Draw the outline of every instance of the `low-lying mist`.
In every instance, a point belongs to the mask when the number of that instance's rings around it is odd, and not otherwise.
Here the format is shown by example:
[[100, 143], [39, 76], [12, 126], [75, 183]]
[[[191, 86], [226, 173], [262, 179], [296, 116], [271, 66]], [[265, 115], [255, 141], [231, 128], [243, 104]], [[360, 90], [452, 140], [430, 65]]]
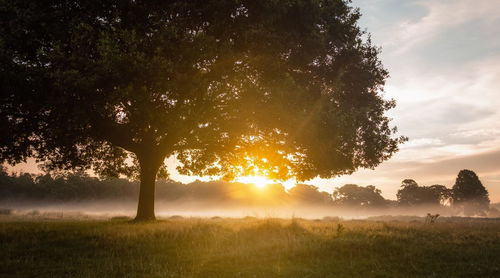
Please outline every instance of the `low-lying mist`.
[[[384, 199], [375, 187], [360, 187], [356, 185], [345, 185], [340, 191], [332, 193], [319, 191], [317, 187], [305, 184], [298, 184], [287, 190], [280, 184], [270, 184], [262, 188], [249, 184], [235, 182], [215, 181], [206, 182], [198, 181], [186, 184], [168, 180], [161, 180], [156, 183], [156, 198], [155, 209], [157, 217], [164, 218], [175, 216], [190, 217], [257, 217], [288, 218], [297, 217], [311, 219], [321, 219], [325, 217], [340, 217], [346, 219], [359, 219], [383, 215], [402, 215], [425, 216], [429, 213], [444, 216], [461, 216], [463, 210], [438, 203], [430, 205], [403, 205], [395, 201]], [[139, 190], [139, 183], [123, 179], [100, 180], [94, 177], [73, 174], [62, 177], [52, 177], [48, 175], [8, 175], [4, 173], [0, 178], [0, 214], [13, 214], [31, 216], [49, 214], [53, 216], [85, 215], [91, 217], [107, 217], [122, 216], [133, 217], [136, 213]], [[492, 208], [481, 216], [484, 217], [499, 217], [498, 209]]]
[[[208, 218], [219, 217], [240, 218], [245, 217], [268, 218], [294, 218], [317, 219], [364, 219], [377, 216], [412, 216], [425, 217], [428, 213], [435, 214], [445, 217], [462, 216], [448, 207], [422, 206], [415, 208], [348, 208], [327, 206], [303, 205], [257, 206], [248, 206], [210, 202], [179, 201], [167, 202], [159, 201], [155, 207], [156, 213], [158, 218], [183, 217], [197, 217]], [[10, 201], [2, 202], [1, 207], [10, 214], [32, 217], [61, 218], [110, 218], [120, 216], [133, 218], [135, 214], [137, 205], [134, 201], [100, 200], [98, 201], [87, 201], [59, 203]]]

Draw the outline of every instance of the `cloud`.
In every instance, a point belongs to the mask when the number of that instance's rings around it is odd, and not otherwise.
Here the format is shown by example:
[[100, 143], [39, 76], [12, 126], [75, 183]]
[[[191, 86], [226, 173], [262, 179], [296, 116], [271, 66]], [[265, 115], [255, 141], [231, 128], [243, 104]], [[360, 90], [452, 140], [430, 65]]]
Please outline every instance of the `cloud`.
[[481, 129], [476, 129], [462, 130], [449, 134], [446, 138], [446, 142], [454, 144], [467, 144], [478, 145], [485, 142], [494, 141], [498, 138], [500, 138], [500, 130], [493, 128], [483, 128]]
[[389, 46], [396, 46], [400, 54], [430, 41], [449, 29], [458, 26], [474, 22], [489, 25], [498, 18], [498, 14], [500, 11], [500, 2], [496, 1], [455, 0], [428, 0], [424, 1], [413, 1], [413, 3], [423, 8], [428, 12], [418, 20], [406, 20], [399, 23], [391, 39], [385, 43]]
[[417, 139], [413, 139], [408, 142], [401, 147], [406, 149], [409, 148], [415, 149], [426, 148], [432, 146], [442, 146], [443, 144], [442, 140], [438, 138], [421, 138]]

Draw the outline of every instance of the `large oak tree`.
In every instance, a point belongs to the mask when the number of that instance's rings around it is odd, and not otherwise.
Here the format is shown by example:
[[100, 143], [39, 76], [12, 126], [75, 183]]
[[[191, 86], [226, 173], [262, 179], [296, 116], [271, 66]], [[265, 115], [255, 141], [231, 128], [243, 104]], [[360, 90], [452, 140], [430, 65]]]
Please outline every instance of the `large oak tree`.
[[186, 1], [104, 0], [100, 1], [42, 0], [0, 0], [0, 161], [14, 164], [33, 156], [48, 169], [93, 169], [97, 174], [107, 176], [127, 175], [141, 178], [137, 220], [154, 219], [154, 196], [156, 176], [163, 167], [164, 158], [174, 155], [181, 161], [179, 171], [185, 174], [234, 176], [248, 174], [261, 174], [274, 179], [328, 177], [351, 173], [360, 167], [372, 168], [390, 157], [405, 138], [394, 136], [395, 131], [384, 114], [395, 103], [382, 97], [383, 84], [388, 75], [378, 58], [379, 51], [358, 27], [359, 11], [350, 7], [348, 0], [198, 0]]

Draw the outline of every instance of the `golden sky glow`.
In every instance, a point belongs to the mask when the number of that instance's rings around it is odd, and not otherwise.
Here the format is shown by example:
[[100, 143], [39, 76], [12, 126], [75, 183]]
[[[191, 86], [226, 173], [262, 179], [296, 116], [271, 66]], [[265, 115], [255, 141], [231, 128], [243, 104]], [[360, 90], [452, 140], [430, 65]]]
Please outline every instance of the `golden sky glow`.
[[242, 177], [237, 177], [235, 181], [243, 183], [252, 184], [253, 184], [258, 188], [262, 188], [266, 187], [266, 185], [274, 183], [273, 181], [261, 176], [244, 176]]
[[237, 182], [248, 184], [254, 184], [257, 188], [262, 189], [266, 188], [267, 185], [272, 184], [280, 183], [281, 184], [287, 189], [289, 189], [295, 186], [296, 182], [296, 181], [292, 179], [285, 181], [278, 181], [272, 180], [262, 176], [256, 175], [254, 176], [244, 176], [238, 177], [234, 180]]

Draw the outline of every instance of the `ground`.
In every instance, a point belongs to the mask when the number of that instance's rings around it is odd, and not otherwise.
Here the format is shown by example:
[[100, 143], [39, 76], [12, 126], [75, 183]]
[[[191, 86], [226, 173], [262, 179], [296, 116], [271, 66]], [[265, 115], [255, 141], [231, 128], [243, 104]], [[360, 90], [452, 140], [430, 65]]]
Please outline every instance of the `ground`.
[[3, 215], [0, 220], [0, 277], [269, 277], [500, 277], [500, 220], [440, 219], [436, 224], [426, 224], [419, 220], [413, 221], [340, 221], [336, 219], [317, 220], [287, 219], [258, 219], [252, 218], [236, 219], [216, 218], [212, 219], [174, 218], [162, 220], [155, 223], [134, 223], [125, 219], [103, 220], [56, 220], [20, 219]]

